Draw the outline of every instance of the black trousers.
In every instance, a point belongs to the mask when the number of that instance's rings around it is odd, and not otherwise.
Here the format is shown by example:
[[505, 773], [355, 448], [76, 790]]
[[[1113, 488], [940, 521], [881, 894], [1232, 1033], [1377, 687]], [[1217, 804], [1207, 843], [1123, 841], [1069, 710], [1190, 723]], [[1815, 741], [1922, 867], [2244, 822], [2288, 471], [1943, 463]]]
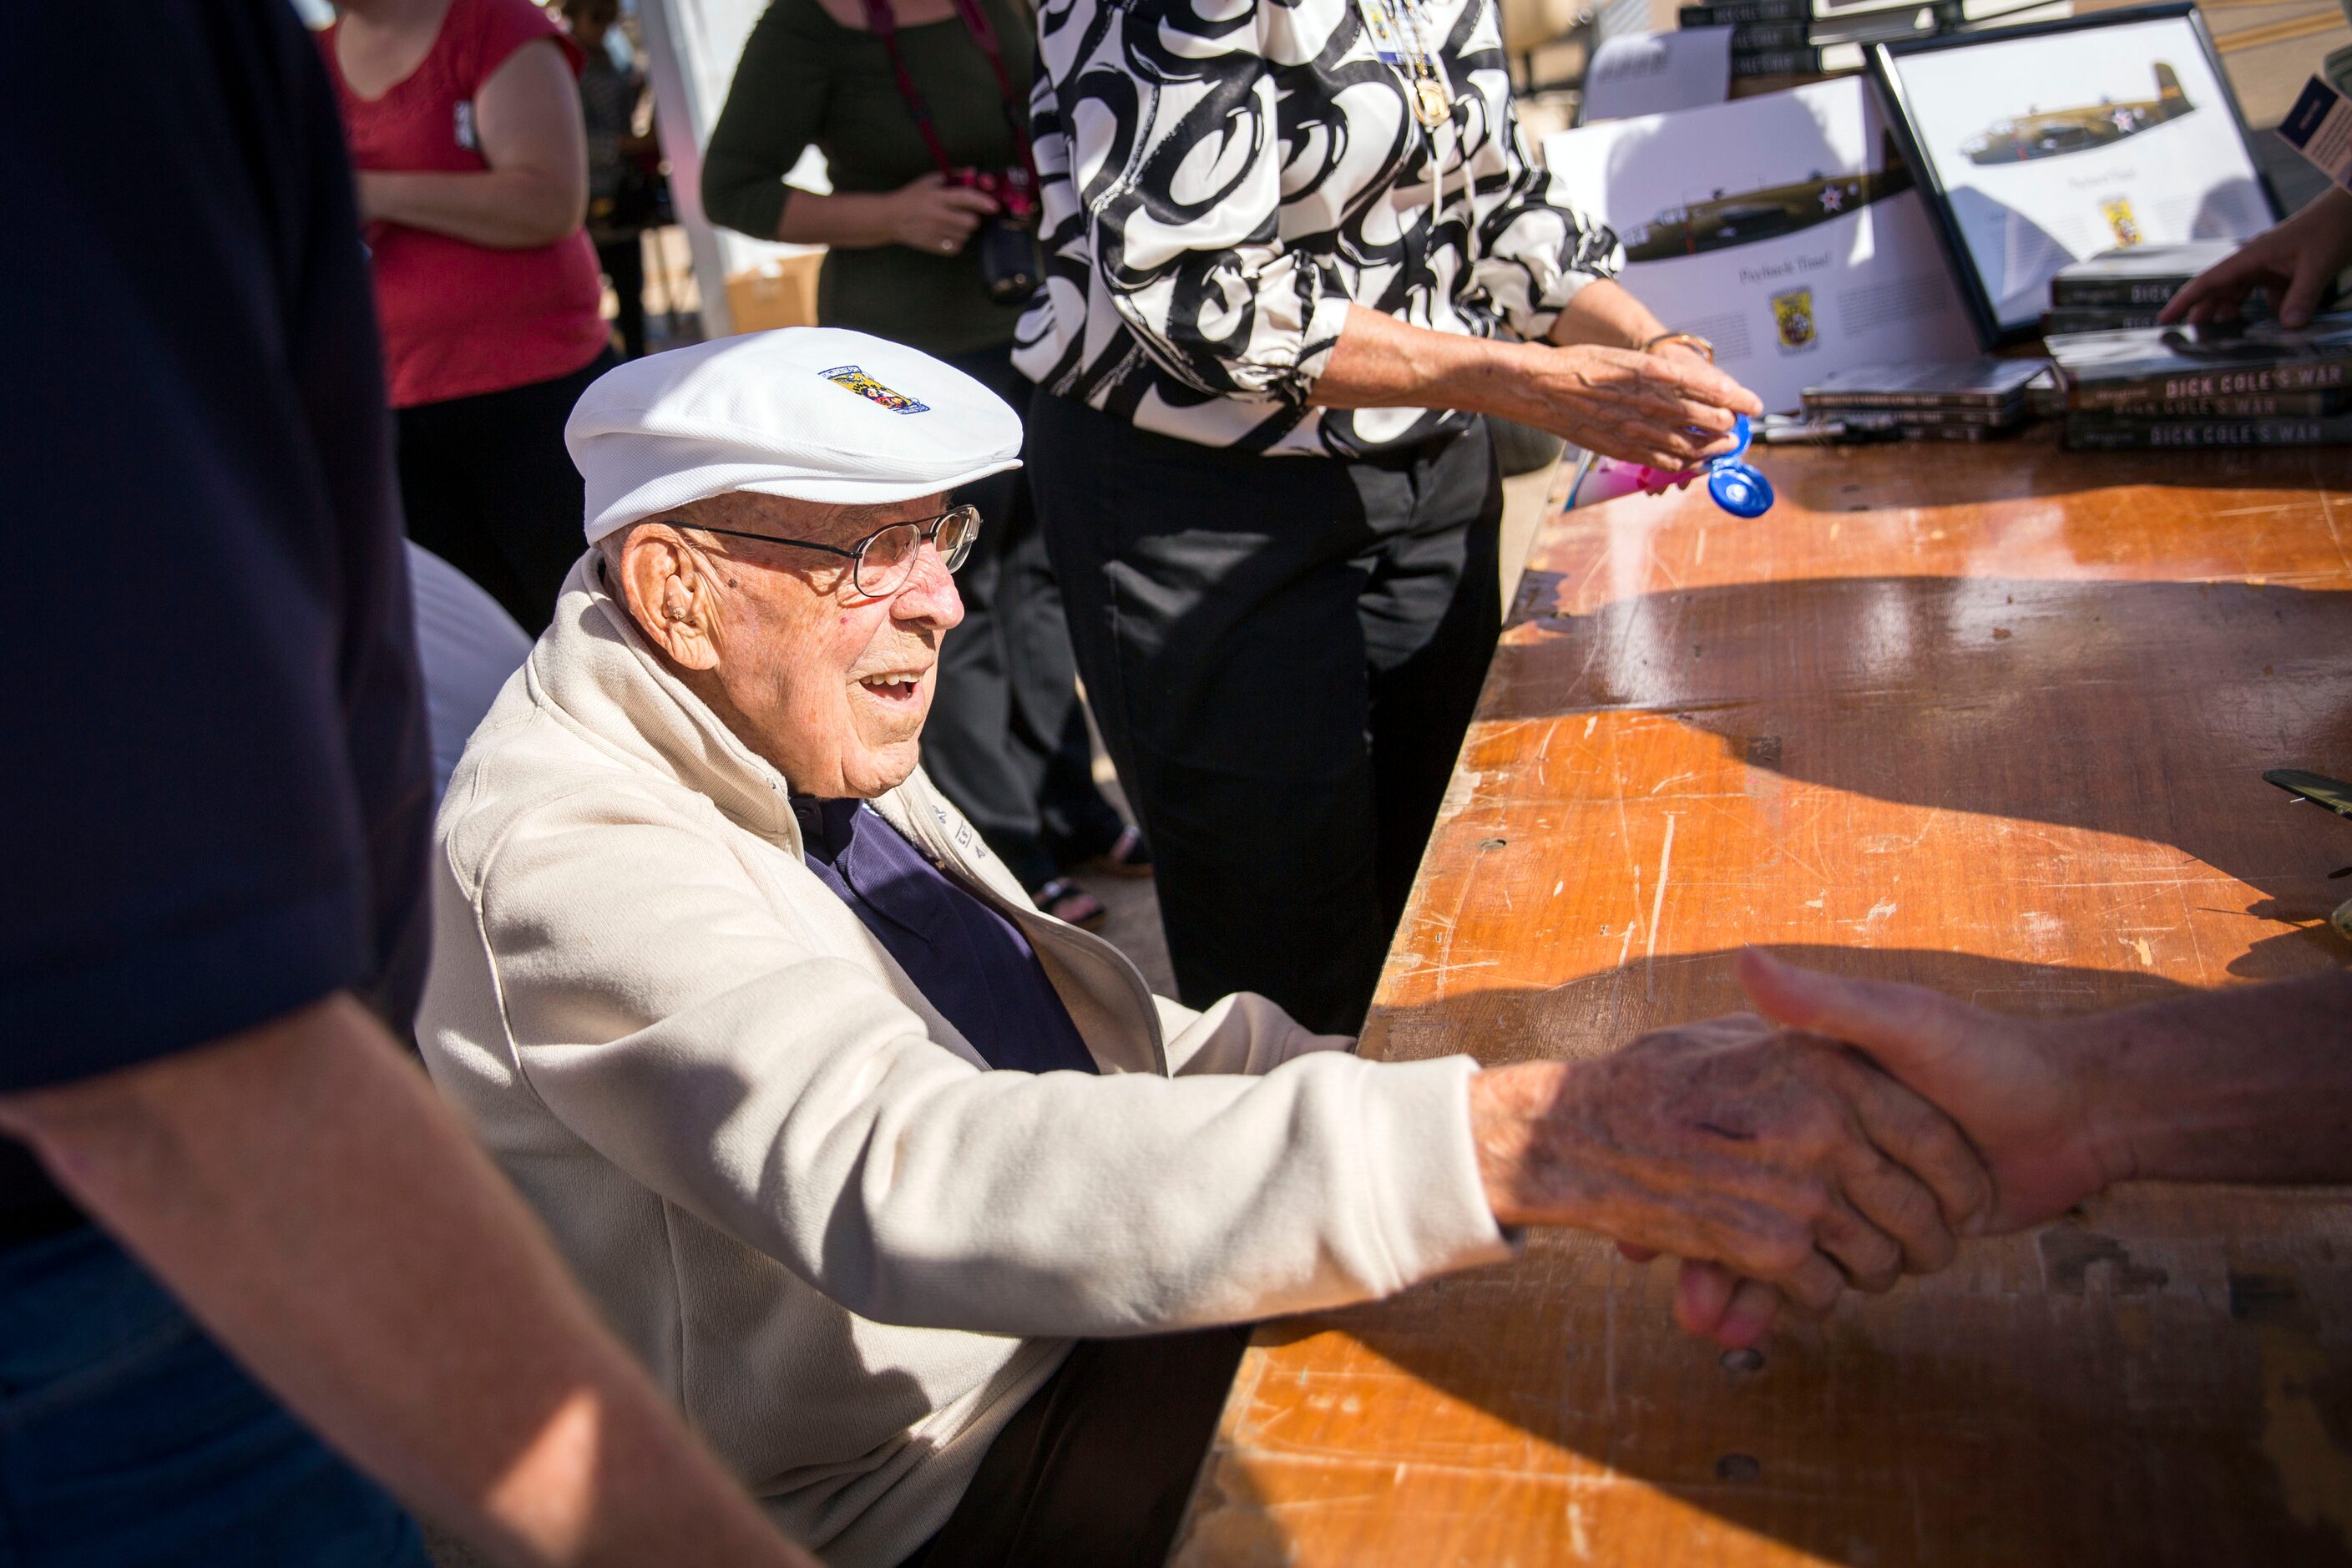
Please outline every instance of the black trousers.
[[499, 392], [411, 406], [395, 411], [397, 463], [407, 535], [442, 557], [490, 594], [534, 637], [548, 626], [564, 577], [583, 549], [584, 486], [562, 442], [565, 420], [586, 386], [617, 362], [608, 347], [586, 366], [567, 375]]
[[[1090, 744], [1079, 700], [1063, 605], [1023, 473], [1015, 470], [970, 486], [955, 499], [980, 505], [984, 525], [971, 554], [956, 576], [965, 618], [942, 643], [933, 705], [923, 733], [924, 769], [1032, 892], [1057, 875], [1060, 864], [1102, 853], [1125, 826], [1092, 781]], [[1024, 414], [1032, 385], [1011, 367], [1010, 346], [947, 358]]]
[[996, 1437], [949, 1521], [900, 1568], [1161, 1568], [1251, 1331], [1247, 1325], [1138, 1339], [1081, 1342]]
[[622, 339], [621, 359], [642, 357], [646, 351], [645, 274], [642, 235], [635, 235], [601, 241], [594, 245], [600, 268], [613, 288], [617, 300], [615, 327]]
[[1028, 422], [1028, 471], [1094, 713], [1154, 858], [1157, 889], [1181, 999], [1196, 1006], [1239, 989], [1261, 992], [1317, 1030], [1350, 1033], [1360, 1026], [1457, 754], [1500, 626], [1496, 565], [1501, 487], [1485, 428], [1373, 460], [1265, 458], [1139, 432], [1124, 420], [1041, 392]]

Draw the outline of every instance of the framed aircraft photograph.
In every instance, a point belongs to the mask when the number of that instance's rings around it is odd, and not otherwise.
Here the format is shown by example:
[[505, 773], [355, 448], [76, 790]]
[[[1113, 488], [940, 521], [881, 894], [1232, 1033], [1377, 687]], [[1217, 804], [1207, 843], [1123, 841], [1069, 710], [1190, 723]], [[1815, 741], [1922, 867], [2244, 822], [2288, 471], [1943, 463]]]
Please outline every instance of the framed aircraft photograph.
[[1614, 228], [1626, 250], [1625, 283], [1671, 328], [1709, 339], [1719, 364], [1778, 412], [1797, 409], [1804, 387], [1833, 371], [1863, 363], [1970, 358], [1976, 339], [1937, 238], [1868, 81], [1851, 76], [1755, 98], [1579, 127], [1545, 139], [1545, 163], [1577, 207]]
[[1874, 46], [1872, 72], [1894, 113], [1904, 151], [1950, 254], [1982, 345], [1992, 348], [2036, 336], [2053, 274], [2069, 263], [2121, 247], [2250, 238], [2281, 216], [2276, 199], [2254, 158], [2241, 112], [2196, 6], [2180, 2], [2116, 10], [2062, 21]]

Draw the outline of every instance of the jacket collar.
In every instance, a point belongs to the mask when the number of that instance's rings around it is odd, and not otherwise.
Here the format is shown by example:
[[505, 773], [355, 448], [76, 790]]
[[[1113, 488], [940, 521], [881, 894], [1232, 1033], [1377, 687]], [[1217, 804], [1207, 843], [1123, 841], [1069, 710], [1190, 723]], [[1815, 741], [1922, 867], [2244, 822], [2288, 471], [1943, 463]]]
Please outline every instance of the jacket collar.
[[528, 667], [547, 703], [595, 742], [709, 799], [729, 820], [799, 855], [803, 849], [786, 781], [772, 763], [743, 743], [663, 662], [622, 604], [603, 586], [600, 552], [590, 549], [576, 562], [566, 580], [551, 629], [535, 646]]

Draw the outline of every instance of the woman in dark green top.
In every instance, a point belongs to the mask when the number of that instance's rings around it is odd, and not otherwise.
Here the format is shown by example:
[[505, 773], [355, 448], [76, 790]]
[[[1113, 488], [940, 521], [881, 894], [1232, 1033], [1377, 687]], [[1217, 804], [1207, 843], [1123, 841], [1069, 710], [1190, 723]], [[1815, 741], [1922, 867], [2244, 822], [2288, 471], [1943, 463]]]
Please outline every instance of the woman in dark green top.
[[[882, 40], [867, 28], [864, 0], [775, 0], [752, 31], [704, 158], [700, 195], [709, 218], [756, 238], [828, 246], [819, 279], [819, 321], [881, 335], [932, 353], [979, 379], [1025, 416], [1032, 385], [1009, 363], [1015, 326], [1025, 303], [992, 300], [971, 237], [998, 205], [978, 191], [948, 184], [915, 123]], [[1102, 923], [1103, 907], [1060, 874], [1082, 861], [1132, 874], [1149, 869], [1141, 843], [1095, 787], [1061, 603], [1033, 516], [1025, 480], [1017, 472], [981, 483], [963, 497], [981, 506], [985, 526], [958, 580], [966, 618], [943, 644], [923, 764], [1048, 912], [1087, 926]], [[899, 51], [952, 167], [1002, 173], [1024, 158], [1011, 115], [995, 69], [949, 0], [897, 0], [890, 6]], [[1033, 75], [1034, 21], [1023, 0], [981, 0], [1014, 90], [1024, 93]], [[787, 188], [783, 176], [813, 143], [827, 160], [833, 195]]]

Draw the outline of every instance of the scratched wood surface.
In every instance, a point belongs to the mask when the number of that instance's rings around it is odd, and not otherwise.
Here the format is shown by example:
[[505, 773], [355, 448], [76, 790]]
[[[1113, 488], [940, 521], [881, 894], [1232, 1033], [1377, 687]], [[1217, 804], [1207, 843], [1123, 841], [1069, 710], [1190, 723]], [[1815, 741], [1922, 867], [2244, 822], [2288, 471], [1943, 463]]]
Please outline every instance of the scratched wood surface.
[[[1612, 1049], [1646, 1028], [1738, 1008], [1727, 956], [1745, 942], [1838, 971], [1933, 984], [2007, 1011], [2067, 1014], [2347, 962], [2323, 916], [2351, 890], [2352, 823], [2290, 801], [2257, 775], [2281, 764], [2352, 777], [2352, 453], [2070, 456], [2042, 438], [1992, 447], [1932, 446], [1767, 453], [1779, 506], [1744, 524], [1696, 496], [1630, 499], [1550, 520], [1538, 540], [1384, 981], [1364, 1049], [1374, 1058], [1582, 1056]], [[2040, 1233], [1972, 1247], [1952, 1271], [1776, 1334], [1755, 1364], [1681, 1337], [1669, 1322], [1670, 1266], [1634, 1267], [1589, 1237], [1538, 1234], [1516, 1263], [1439, 1281], [1381, 1305], [1267, 1327], [1244, 1362], [1172, 1558], [1178, 1565], [1784, 1564], [2352, 1563], [2352, 1194], [2123, 1188]]]

